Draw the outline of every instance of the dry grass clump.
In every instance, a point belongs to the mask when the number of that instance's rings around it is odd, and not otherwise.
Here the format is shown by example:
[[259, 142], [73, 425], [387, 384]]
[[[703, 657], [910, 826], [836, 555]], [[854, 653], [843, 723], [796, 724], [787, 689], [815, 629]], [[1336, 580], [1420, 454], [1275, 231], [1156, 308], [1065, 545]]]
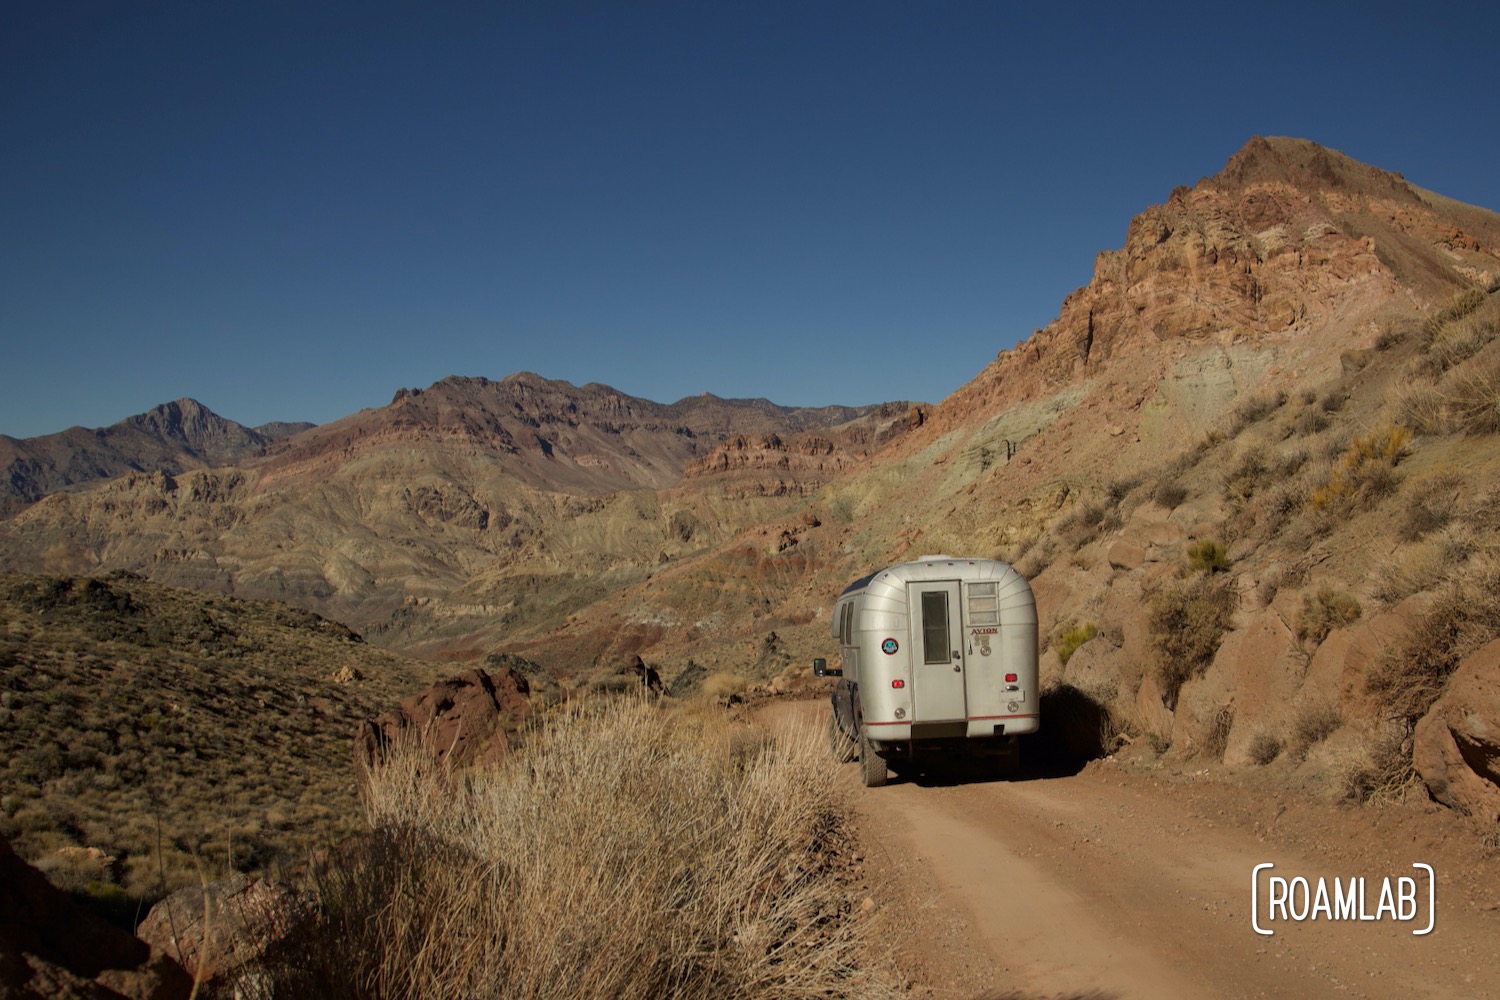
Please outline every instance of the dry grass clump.
[[1056, 644], [1056, 648], [1060, 661], [1065, 665], [1078, 648], [1098, 635], [1098, 626], [1091, 622], [1080, 626], [1071, 627], [1063, 631]]
[[1232, 563], [1225, 545], [1213, 539], [1204, 539], [1189, 546], [1186, 551], [1189, 566], [1193, 571], [1203, 573], [1212, 573], [1227, 572]]
[[1272, 762], [1283, 752], [1283, 740], [1270, 732], [1258, 732], [1252, 739], [1248, 748], [1248, 755], [1251, 761], [1258, 766], [1265, 766]]
[[1500, 433], [1500, 359], [1479, 359], [1448, 374], [1437, 382], [1416, 384], [1405, 390], [1398, 400], [1398, 412], [1403, 422], [1421, 434], [1457, 434], [1480, 435]]
[[1468, 316], [1485, 304], [1486, 293], [1475, 287], [1456, 294], [1431, 314], [1424, 323], [1423, 332], [1428, 343], [1433, 344], [1440, 338], [1451, 324]]
[[1208, 722], [1200, 744], [1201, 754], [1216, 760], [1222, 760], [1224, 755], [1233, 726], [1234, 714], [1231, 706], [1225, 705], [1220, 708]]
[[1452, 519], [1463, 491], [1463, 478], [1450, 473], [1442, 473], [1417, 482], [1407, 492], [1407, 500], [1397, 537], [1406, 542], [1416, 541], [1426, 534], [1442, 528]]
[[1058, 553], [1058, 545], [1050, 533], [1028, 548], [1024, 556], [1013, 564], [1021, 575], [1029, 579], [1033, 579], [1040, 575], [1055, 559]]
[[1087, 499], [1075, 505], [1058, 523], [1057, 532], [1068, 548], [1075, 551], [1092, 541], [1105, 527], [1111, 508], [1103, 504]]
[[1203, 574], [1194, 577], [1178, 587], [1161, 591], [1151, 597], [1148, 621], [1152, 643], [1156, 651], [1155, 668], [1164, 693], [1164, 700], [1169, 708], [1175, 708], [1178, 692], [1187, 680], [1201, 673], [1212, 661], [1232, 618], [1236, 595], [1228, 578], [1213, 574]]
[[1362, 606], [1352, 594], [1323, 585], [1313, 593], [1303, 595], [1302, 607], [1297, 622], [1297, 638], [1304, 646], [1314, 648], [1324, 640], [1332, 629], [1350, 625], [1362, 615]]
[[719, 713], [663, 710], [636, 698], [573, 711], [497, 768], [461, 775], [432, 768], [420, 747], [394, 754], [370, 773], [367, 811], [373, 831], [350, 848], [333, 852], [313, 877], [318, 917], [298, 948], [271, 970], [277, 997], [610, 997], [614, 998], [894, 996], [892, 987], [854, 965], [856, 940], [835, 857], [843, 813], [836, 769], [828, 766], [825, 736], [811, 727], [779, 738], [737, 739]]
[[1367, 690], [1382, 696], [1392, 717], [1415, 723], [1441, 694], [1449, 676], [1464, 657], [1500, 635], [1500, 556], [1480, 553], [1456, 570], [1431, 605], [1399, 642], [1384, 652], [1366, 678]]
[[1233, 414], [1228, 432], [1228, 438], [1235, 438], [1249, 426], [1265, 419], [1287, 402], [1287, 395], [1283, 392], [1277, 392], [1253, 396], [1247, 399], [1238, 406]]
[[701, 696], [710, 701], [723, 701], [744, 695], [749, 683], [745, 676], [724, 672], [715, 672], [708, 675], [702, 682], [699, 689]]
[[1366, 740], [1338, 769], [1345, 797], [1360, 803], [1404, 802], [1408, 793], [1422, 785], [1412, 765], [1412, 727], [1406, 723], [1389, 723], [1371, 739]]
[[1296, 757], [1301, 758], [1315, 745], [1325, 740], [1340, 728], [1343, 722], [1342, 714], [1338, 705], [1330, 702], [1305, 703], [1300, 707], [1293, 718], [1291, 735], [1287, 749]]
[[1403, 426], [1391, 425], [1366, 435], [1355, 438], [1344, 451], [1325, 482], [1308, 493], [1307, 503], [1314, 512], [1333, 518], [1344, 516], [1356, 509], [1367, 509], [1394, 490], [1399, 482], [1395, 467], [1408, 453], [1411, 442], [1411, 432]]
[[1223, 488], [1226, 499], [1243, 503], [1253, 497], [1264, 485], [1271, 467], [1269, 458], [1264, 448], [1252, 447], [1244, 452], [1234, 464], [1229, 467], [1223, 478]]
[[1183, 484], [1175, 480], [1163, 477], [1158, 483], [1152, 495], [1153, 501], [1158, 505], [1168, 510], [1172, 510], [1179, 506], [1186, 500], [1189, 491]]
[[1474, 288], [1459, 295], [1431, 315], [1424, 327], [1424, 353], [1413, 365], [1410, 373], [1417, 381], [1402, 393], [1398, 405], [1403, 423], [1422, 434], [1463, 433], [1473, 435], [1500, 433], [1500, 358], [1496, 357], [1494, 345], [1500, 337], [1499, 309], [1489, 307], [1486, 294]]

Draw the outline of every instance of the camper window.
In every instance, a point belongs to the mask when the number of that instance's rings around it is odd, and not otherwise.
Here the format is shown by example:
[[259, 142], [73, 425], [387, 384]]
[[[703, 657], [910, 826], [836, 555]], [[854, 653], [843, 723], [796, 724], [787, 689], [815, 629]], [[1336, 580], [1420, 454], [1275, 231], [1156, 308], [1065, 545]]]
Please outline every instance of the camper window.
[[967, 586], [968, 608], [967, 619], [970, 625], [994, 625], [999, 623], [996, 583], [990, 582], [971, 584]]
[[935, 592], [929, 591], [921, 595], [923, 626], [924, 664], [945, 664], [949, 662], [951, 645], [949, 640], [948, 621], [948, 594], [940, 591]]

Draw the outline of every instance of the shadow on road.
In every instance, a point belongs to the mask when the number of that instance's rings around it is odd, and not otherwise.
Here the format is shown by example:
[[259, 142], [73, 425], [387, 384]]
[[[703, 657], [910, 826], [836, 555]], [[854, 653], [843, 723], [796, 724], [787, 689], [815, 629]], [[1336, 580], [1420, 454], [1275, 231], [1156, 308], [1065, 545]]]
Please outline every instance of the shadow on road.
[[1008, 774], [998, 760], [932, 752], [917, 755], [914, 760], [889, 762], [892, 772], [900, 779], [928, 788], [1002, 781], [1021, 782], [1069, 777], [1080, 773], [1090, 760], [1106, 756], [1101, 737], [1108, 717], [1105, 708], [1078, 690], [1068, 686], [1061, 686], [1041, 696], [1041, 730], [1035, 734], [1021, 737], [1020, 767]]

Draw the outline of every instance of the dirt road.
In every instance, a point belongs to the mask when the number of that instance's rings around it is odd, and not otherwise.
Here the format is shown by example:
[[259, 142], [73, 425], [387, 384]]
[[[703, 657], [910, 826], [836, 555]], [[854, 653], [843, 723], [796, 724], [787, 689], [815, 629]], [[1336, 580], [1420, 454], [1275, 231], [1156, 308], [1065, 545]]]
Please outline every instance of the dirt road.
[[[1435, 806], [1362, 807], [1300, 796], [1250, 791], [1227, 772], [1176, 772], [1152, 758], [1134, 762], [1094, 761], [1078, 773], [1050, 777], [1029, 773], [1012, 782], [956, 775], [894, 777], [884, 789], [859, 788], [857, 764], [845, 766], [864, 844], [863, 872], [876, 939], [922, 995], [1111, 998], [1281, 997], [1500, 997], [1500, 854], [1460, 820]], [[1416, 878], [1413, 921], [1298, 921], [1267, 909], [1269, 878], [1299, 876], [1334, 889], [1333, 880], [1365, 879], [1365, 913], [1375, 914], [1384, 879]], [[1252, 871], [1265, 862], [1277, 867], [1260, 875], [1256, 913], [1252, 914]], [[1435, 905], [1429, 911], [1427, 878], [1413, 863], [1431, 864]], [[806, 703], [784, 710], [800, 716], [821, 714], [823, 705]], [[1435, 914], [1432, 933], [1413, 935]], [[1301, 897], [1294, 895], [1286, 916], [1296, 913]], [[1251, 916], [1273, 935], [1257, 934]]]

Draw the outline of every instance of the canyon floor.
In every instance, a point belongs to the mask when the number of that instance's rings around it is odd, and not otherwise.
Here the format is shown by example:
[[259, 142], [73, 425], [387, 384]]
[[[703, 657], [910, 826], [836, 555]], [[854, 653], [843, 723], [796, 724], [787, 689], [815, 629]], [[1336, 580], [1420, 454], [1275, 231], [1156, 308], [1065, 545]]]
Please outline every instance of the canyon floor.
[[[873, 949], [896, 965], [916, 996], [1021, 1000], [1174, 997], [1500, 997], [1500, 969], [1493, 963], [1493, 944], [1500, 939], [1500, 854], [1448, 811], [1424, 802], [1356, 806], [1245, 785], [1231, 773], [1162, 766], [1149, 754], [1122, 754], [1065, 774], [1028, 768], [1013, 782], [954, 773], [893, 777], [884, 789], [858, 788], [858, 765], [846, 765], [861, 836], [861, 874], [869, 901]], [[1372, 912], [1382, 879], [1416, 875], [1415, 862], [1435, 869], [1435, 928], [1425, 937], [1411, 934], [1427, 921], [1426, 881], [1420, 882], [1418, 922], [1267, 922], [1263, 895], [1259, 922], [1275, 934], [1262, 937], [1252, 926], [1252, 870], [1270, 862], [1283, 877], [1366, 878]], [[819, 719], [824, 704], [808, 701], [768, 709], [769, 717]]]

